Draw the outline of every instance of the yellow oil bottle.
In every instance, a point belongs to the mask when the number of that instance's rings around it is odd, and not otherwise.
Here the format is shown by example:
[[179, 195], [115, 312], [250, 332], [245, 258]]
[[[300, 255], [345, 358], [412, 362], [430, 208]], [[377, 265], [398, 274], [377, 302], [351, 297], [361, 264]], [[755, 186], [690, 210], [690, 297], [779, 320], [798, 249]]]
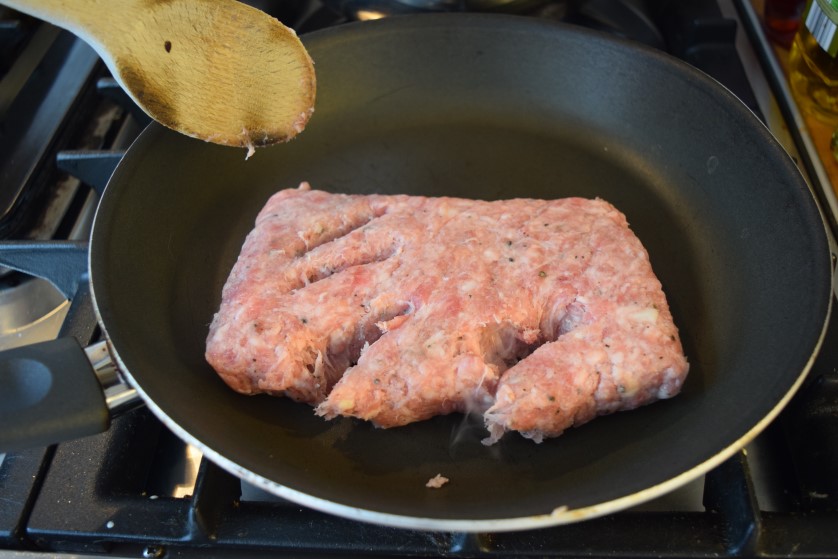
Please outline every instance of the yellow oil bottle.
[[803, 14], [800, 26], [791, 47], [789, 59], [789, 81], [793, 96], [801, 110], [834, 127], [838, 127], [838, 56], [838, 0], [810, 0]]

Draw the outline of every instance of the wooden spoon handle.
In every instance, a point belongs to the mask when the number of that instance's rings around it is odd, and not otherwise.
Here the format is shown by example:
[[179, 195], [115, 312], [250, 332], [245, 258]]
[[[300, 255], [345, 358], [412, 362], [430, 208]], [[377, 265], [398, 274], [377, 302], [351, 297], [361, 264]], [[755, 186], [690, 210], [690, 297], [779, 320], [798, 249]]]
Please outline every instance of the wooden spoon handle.
[[[94, 38], [101, 35], [115, 36], [128, 30], [118, 28], [123, 22], [130, 21], [127, 14], [138, 8], [138, 2], [133, 1], [121, 2], [109, 2], [105, 0], [2, 0], [1, 3], [18, 11], [53, 24], [68, 30], [90, 43], [96, 42]], [[128, 13], [116, 18], [109, 17], [115, 8]], [[115, 25], [103, 25], [106, 21]]]

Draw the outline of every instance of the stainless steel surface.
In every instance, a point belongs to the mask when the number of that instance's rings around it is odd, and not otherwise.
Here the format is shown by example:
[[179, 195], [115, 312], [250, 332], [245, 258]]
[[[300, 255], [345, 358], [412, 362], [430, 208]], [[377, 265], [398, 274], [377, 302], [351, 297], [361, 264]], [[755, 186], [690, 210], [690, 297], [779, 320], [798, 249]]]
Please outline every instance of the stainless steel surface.
[[107, 405], [112, 415], [117, 415], [142, 404], [141, 398], [135, 389], [123, 381], [108, 351], [107, 342], [103, 340], [84, 349], [103, 388]]
[[19, 284], [6, 286], [0, 290], [0, 351], [56, 338], [70, 305], [68, 301], [46, 280], [26, 277], [22, 279]]

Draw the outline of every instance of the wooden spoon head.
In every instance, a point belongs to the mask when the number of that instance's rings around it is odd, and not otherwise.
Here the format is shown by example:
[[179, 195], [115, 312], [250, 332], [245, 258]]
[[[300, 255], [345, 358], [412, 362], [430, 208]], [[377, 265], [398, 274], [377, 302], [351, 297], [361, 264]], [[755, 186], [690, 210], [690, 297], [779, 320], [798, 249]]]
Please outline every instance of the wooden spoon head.
[[108, 63], [114, 76], [144, 111], [157, 121], [181, 133], [218, 144], [246, 147], [251, 155], [254, 147], [287, 141], [303, 130], [314, 109], [316, 83], [313, 63], [295, 32], [260, 10], [231, 0], [148, 0], [146, 8], [150, 12], [122, 42]]

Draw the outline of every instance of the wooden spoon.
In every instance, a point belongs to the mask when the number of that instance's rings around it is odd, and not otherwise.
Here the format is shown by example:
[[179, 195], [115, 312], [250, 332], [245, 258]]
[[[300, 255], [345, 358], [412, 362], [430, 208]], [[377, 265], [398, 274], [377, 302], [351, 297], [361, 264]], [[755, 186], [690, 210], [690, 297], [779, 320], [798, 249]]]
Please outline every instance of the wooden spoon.
[[142, 109], [155, 120], [183, 134], [219, 144], [246, 147], [250, 157], [255, 147], [287, 141], [303, 130], [313, 112], [316, 86], [313, 63], [294, 31], [260, 10], [233, 0], [0, 0], [2, 4], [71, 31], [91, 45], [105, 62], [118, 82]]

